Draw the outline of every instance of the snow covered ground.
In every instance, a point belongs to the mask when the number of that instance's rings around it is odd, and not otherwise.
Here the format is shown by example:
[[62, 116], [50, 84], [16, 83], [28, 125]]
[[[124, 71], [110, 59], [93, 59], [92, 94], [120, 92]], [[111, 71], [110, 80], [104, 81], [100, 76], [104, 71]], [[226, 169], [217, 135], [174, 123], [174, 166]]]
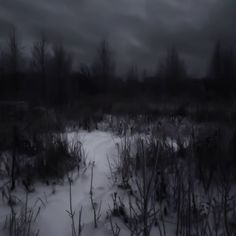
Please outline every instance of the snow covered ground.
[[[82, 207], [82, 223], [84, 224], [83, 235], [112, 235], [109, 231], [109, 222], [106, 218], [107, 212], [112, 202], [111, 195], [115, 190], [115, 188], [109, 180], [109, 169], [107, 157], [116, 154], [116, 142], [120, 142], [120, 138], [115, 137], [110, 133], [98, 131], [95, 131], [90, 133], [84, 132], [68, 134], [68, 139], [72, 140], [79, 137], [83, 144], [87, 157], [87, 163], [95, 162], [93, 183], [94, 197], [95, 202], [102, 204], [101, 211], [101, 217], [99, 223], [98, 229], [94, 229], [93, 224], [93, 213], [89, 196], [91, 176], [91, 170], [89, 167], [84, 174], [82, 173], [78, 176], [77, 172], [73, 173], [72, 196], [73, 207], [76, 212], [76, 219], [78, 219], [78, 214], [81, 207]], [[71, 222], [68, 214], [65, 210], [69, 210], [69, 188], [68, 181], [65, 179], [64, 183], [55, 185], [55, 187], [50, 186], [46, 186], [42, 184], [37, 184], [34, 192], [29, 195], [29, 205], [34, 203], [39, 198], [45, 203], [45, 207], [42, 207], [38, 218], [36, 227], [40, 230], [40, 235], [49, 235], [62, 236], [71, 235]], [[9, 214], [9, 207], [1, 199], [0, 204], [0, 220], [1, 226], [0, 235], [4, 235], [4, 231], [2, 229], [6, 215]], [[16, 191], [19, 198], [24, 199], [24, 191], [18, 188]], [[120, 235], [125, 235], [123, 231]]]
[[[110, 222], [107, 214], [112, 209], [113, 205], [112, 195], [116, 192], [120, 198], [122, 203], [128, 206], [128, 191], [117, 187], [112, 181], [108, 160], [109, 157], [110, 162], [119, 160], [119, 155], [123, 147], [126, 143], [124, 138], [119, 137], [112, 133], [112, 129], [103, 128], [98, 131], [89, 132], [79, 130], [74, 133], [73, 129], [67, 130], [66, 134], [69, 142], [81, 141], [85, 151], [87, 167], [86, 171], [82, 170], [79, 172], [76, 170], [69, 174], [73, 181], [72, 186], [72, 203], [75, 214], [75, 222], [77, 227], [81, 207], [82, 209], [82, 222], [83, 228], [82, 235], [87, 236], [93, 235], [97, 236], [108, 235], [113, 235], [111, 229]], [[35, 209], [37, 212], [37, 206], [41, 207], [40, 213], [34, 226], [35, 229], [39, 229], [39, 236], [45, 236], [49, 235], [56, 236], [72, 236], [71, 229], [71, 220], [67, 211], [71, 208], [69, 199], [70, 195], [68, 178], [66, 177], [61, 182], [50, 180], [50, 184], [34, 183], [35, 192], [29, 193], [29, 208], [37, 202]], [[138, 148], [137, 138], [147, 138], [151, 136], [153, 129], [157, 137], [158, 141], [163, 142], [163, 137], [166, 137], [164, 145], [173, 150], [177, 154], [181, 143], [185, 147], [189, 146], [191, 129], [184, 124], [178, 129], [168, 124], [158, 125], [156, 130], [152, 127], [146, 131], [138, 134], [133, 132], [129, 128], [127, 132], [128, 147], [130, 143], [130, 152], [131, 156], [135, 157]], [[93, 188], [94, 200], [97, 206], [101, 205], [101, 217], [98, 223], [98, 228], [94, 228], [93, 210], [90, 199], [91, 167], [93, 162], [95, 163], [93, 171]], [[171, 209], [172, 204], [168, 210], [168, 215], [164, 218], [165, 224], [165, 234], [169, 236], [176, 235], [176, 225], [177, 221], [176, 212]], [[0, 197], [0, 236], [10, 236], [3, 228], [6, 217], [10, 215], [10, 208], [5, 199]], [[205, 207], [207, 201], [204, 197], [203, 189], [196, 183], [195, 190], [196, 195], [195, 199], [201, 212], [202, 203]], [[16, 189], [11, 193], [24, 203], [26, 194], [21, 184], [18, 184]], [[121, 230], [119, 235], [124, 236], [131, 234], [120, 218], [113, 217], [113, 222], [117, 222]], [[160, 234], [158, 227], [152, 227], [151, 236], [165, 235], [164, 234]], [[164, 212], [164, 206], [158, 205], [160, 212]], [[19, 206], [22, 204], [18, 204], [14, 207], [19, 213]], [[184, 165], [184, 161], [180, 158], [178, 163]], [[0, 187], [4, 184], [4, 180], [0, 180]], [[113, 132], [120, 136], [119, 132]], [[235, 193], [235, 186], [232, 191]], [[218, 199], [218, 203], [222, 202]], [[170, 182], [173, 182], [170, 177]], [[224, 228], [222, 223], [221, 228]]]
[[[75, 210], [75, 215], [76, 225], [78, 222], [79, 212], [82, 206], [82, 220], [83, 228], [82, 235], [88, 236], [93, 235], [112, 235], [110, 224], [107, 213], [113, 205], [112, 194], [117, 191], [122, 201], [126, 202], [127, 198], [126, 192], [112, 185], [110, 177], [110, 170], [107, 158], [118, 158], [117, 148], [121, 143], [121, 138], [116, 136], [109, 132], [97, 131], [90, 132], [80, 131], [78, 132], [71, 132], [67, 133], [69, 142], [78, 139], [82, 142], [87, 158], [88, 169], [83, 173], [75, 171], [71, 173], [73, 181], [72, 186], [72, 198], [73, 210]], [[35, 184], [35, 191], [29, 194], [29, 206], [32, 206], [39, 199], [38, 204], [42, 203], [40, 213], [35, 224], [35, 228], [40, 230], [39, 235], [45, 236], [49, 235], [56, 236], [71, 236], [71, 220], [66, 210], [69, 210], [70, 205], [69, 198], [69, 185], [66, 177], [61, 183], [53, 184], [53, 180], [48, 186], [41, 183]], [[93, 175], [93, 184], [94, 200], [98, 205], [101, 204], [101, 217], [99, 221], [97, 230], [94, 227], [93, 212], [90, 200], [90, 190], [91, 172], [90, 163], [95, 163]], [[10, 214], [10, 209], [8, 205], [0, 199], [0, 236], [7, 235], [3, 228], [4, 223], [6, 216]], [[166, 223], [167, 235], [174, 235], [175, 226], [173, 222], [173, 218], [170, 217], [166, 220], [173, 223]], [[121, 229], [120, 235], [130, 235], [129, 231], [120, 219], [113, 218], [115, 223], [116, 221]], [[18, 187], [13, 194], [24, 201], [25, 193], [22, 188]], [[159, 235], [158, 228], [154, 227], [151, 235]], [[169, 145], [173, 145], [173, 141], [169, 140]]]

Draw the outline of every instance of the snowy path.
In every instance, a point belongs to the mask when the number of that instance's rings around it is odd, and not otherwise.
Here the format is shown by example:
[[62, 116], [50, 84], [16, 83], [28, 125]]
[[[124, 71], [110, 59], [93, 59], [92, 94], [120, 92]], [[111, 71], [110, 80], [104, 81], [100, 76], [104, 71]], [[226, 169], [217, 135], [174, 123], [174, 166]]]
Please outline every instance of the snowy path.
[[[83, 146], [87, 155], [87, 162], [91, 161], [95, 161], [93, 186], [94, 190], [94, 197], [96, 202], [102, 202], [102, 218], [106, 217], [106, 212], [108, 208], [108, 204], [111, 200], [112, 189], [107, 176], [109, 173], [109, 169], [107, 161], [107, 155], [115, 152], [115, 141], [110, 133], [100, 132], [94, 132], [90, 133], [81, 133], [79, 137], [82, 137]], [[49, 192], [48, 200], [47, 198], [48, 203], [45, 209], [41, 212], [39, 220], [40, 235], [54, 235], [61, 236], [70, 235], [70, 220], [68, 214], [65, 210], [69, 209], [69, 187], [67, 183], [63, 186], [57, 186], [55, 195]], [[72, 186], [72, 194], [73, 208], [78, 212], [81, 206], [83, 207], [83, 211], [82, 220], [84, 224], [93, 224], [93, 219], [92, 210], [89, 196], [91, 171], [89, 168], [86, 173], [75, 181]], [[72, 138], [73, 134], [69, 134], [69, 138]], [[42, 189], [37, 191], [44, 191]]]

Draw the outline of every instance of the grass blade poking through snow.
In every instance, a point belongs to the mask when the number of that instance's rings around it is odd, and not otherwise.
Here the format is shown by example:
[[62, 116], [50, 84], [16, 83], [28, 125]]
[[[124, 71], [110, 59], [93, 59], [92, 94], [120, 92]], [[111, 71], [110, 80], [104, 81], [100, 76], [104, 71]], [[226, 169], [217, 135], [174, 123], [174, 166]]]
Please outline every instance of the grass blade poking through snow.
[[82, 232], [82, 228], [83, 228], [81, 223], [82, 215], [82, 206], [80, 209], [79, 214], [79, 218], [78, 227], [76, 230], [75, 215], [75, 210], [73, 210], [72, 197], [72, 188], [71, 190], [72, 184], [72, 180], [69, 176], [68, 178], [69, 186], [69, 203], [70, 205], [69, 210], [66, 210], [67, 214], [68, 213], [71, 220], [71, 228], [72, 236], [80, 236]]

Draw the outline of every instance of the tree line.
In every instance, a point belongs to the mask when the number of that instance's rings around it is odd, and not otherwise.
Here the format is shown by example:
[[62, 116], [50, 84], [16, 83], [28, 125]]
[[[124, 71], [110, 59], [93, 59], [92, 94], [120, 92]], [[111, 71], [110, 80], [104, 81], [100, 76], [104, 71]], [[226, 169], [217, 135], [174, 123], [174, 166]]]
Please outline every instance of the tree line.
[[62, 42], [50, 43], [44, 34], [32, 44], [30, 55], [26, 56], [24, 49], [20, 43], [15, 30], [12, 30], [9, 34], [4, 48], [0, 48], [0, 100], [4, 101], [9, 100], [25, 100], [35, 104], [55, 106], [61, 106], [74, 103], [84, 97], [100, 95], [107, 95], [119, 97], [129, 97], [142, 95], [156, 98], [185, 97], [197, 99], [233, 98], [236, 86], [236, 64], [234, 48], [224, 45], [220, 42], [216, 42], [209, 63], [207, 75], [200, 79], [196, 79], [189, 75], [185, 63], [181, 58], [177, 49], [174, 46], [167, 50], [166, 56], [159, 64], [157, 71], [154, 75], [147, 75], [147, 72], [140, 73], [136, 65], [130, 65], [125, 75], [121, 76], [116, 73], [116, 63], [114, 54], [108, 42], [104, 40], [101, 42], [97, 49], [94, 60], [91, 64], [82, 64], [76, 68], [74, 66], [74, 59], [65, 47]]

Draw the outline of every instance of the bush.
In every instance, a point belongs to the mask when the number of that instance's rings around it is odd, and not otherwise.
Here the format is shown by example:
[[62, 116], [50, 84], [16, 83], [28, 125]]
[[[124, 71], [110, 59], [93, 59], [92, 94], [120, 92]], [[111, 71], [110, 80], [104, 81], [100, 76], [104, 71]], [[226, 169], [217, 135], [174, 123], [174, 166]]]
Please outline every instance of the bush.
[[[76, 167], [79, 171], [81, 167], [86, 165], [85, 154], [82, 144], [79, 140], [75, 139], [70, 142], [65, 135], [55, 134], [48, 134], [41, 137], [33, 142], [32, 141], [35, 152], [31, 154], [27, 153], [28, 154], [20, 153], [17, 148], [17, 151], [15, 156], [15, 160], [13, 181], [21, 180], [26, 190], [30, 192], [33, 191], [32, 185], [35, 179], [39, 178], [40, 179], [46, 181], [50, 178], [60, 179], [64, 177], [68, 172], [74, 170]], [[12, 171], [13, 165], [11, 164], [13, 160], [11, 153], [6, 153], [4, 156], [0, 155], [0, 170], [6, 175], [12, 179]]]
[[79, 170], [81, 165], [85, 165], [85, 154], [82, 147], [82, 143], [79, 141], [77, 141], [70, 143], [66, 137], [62, 135], [50, 135], [47, 139], [42, 152], [37, 155], [35, 168], [37, 173], [39, 177], [43, 179], [52, 178], [63, 178], [67, 173], [75, 168]]

